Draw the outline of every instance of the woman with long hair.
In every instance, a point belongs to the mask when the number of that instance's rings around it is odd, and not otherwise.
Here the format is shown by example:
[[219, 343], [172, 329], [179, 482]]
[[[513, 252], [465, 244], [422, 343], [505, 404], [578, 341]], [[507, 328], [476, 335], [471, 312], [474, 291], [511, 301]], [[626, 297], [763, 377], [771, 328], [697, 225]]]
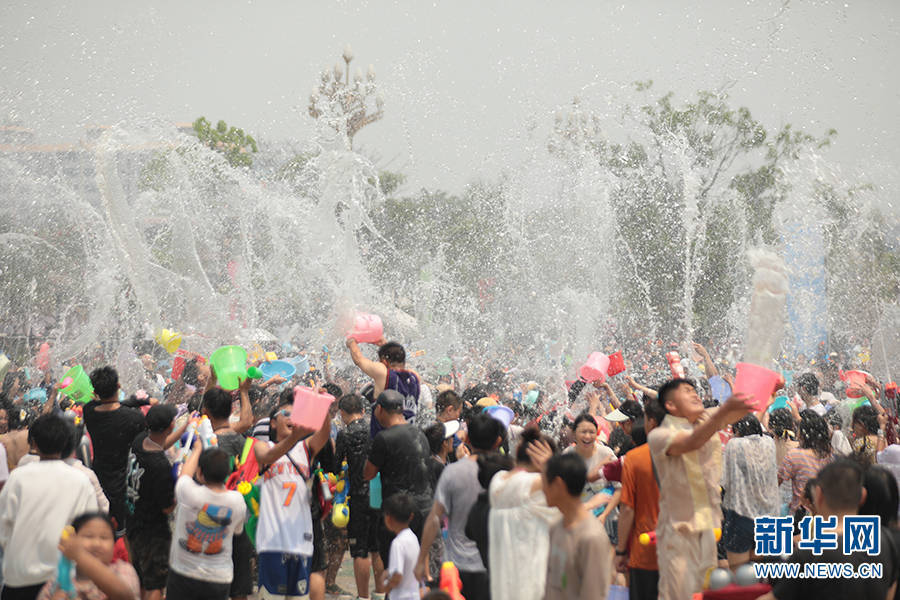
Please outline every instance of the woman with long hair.
[[831, 441], [828, 426], [824, 418], [808, 408], [800, 413], [800, 422], [798, 427], [799, 447], [788, 451], [781, 463], [778, 472], [778, 485], [785, 481], [790, 481], [792, 488], [792, 496], [789, 508], [790, 513], [794, 514], [800, 506], [806, 484], [809, 479], [814, 478], [821, 468], [833, 460]]
[[869, 405], [863, 405], [855, 409], [852, 414], [852, 430], [853, 438], [852, 442], [853, 456], [864, 465], [873, 465], [876, 461], [876, 453], [885, 449], [886, 445], [884, 436], [879, 433], [881, 426], [879, 422], [879, 413], [875, 408]]
[[492, 600], [540, 600], [544, 593], [544, 581], [549, 551], [549, 524], [558, 517], [558, 510], [548, 507], [542, 489], [540, 466], [534, 463], [528, 452], [529, 446], [543, 442], [549, 451], [555, 452], [556, 448], [552, 439], [540, 433], [536, 427], [528, 427], [522, 433], [516, 456], [516, 464], [514, 470], [497, 473], [490, 482], [489, 489], [490, 508], [489, 519], [489, 568]]
[[737, 421], [732, 427], [735, 436], [725, 445], [723, 477], [724, 496], [722, 504], [724, 518], [723, 537], [729, 565], [733, 569], [749, 561], [754, 542], [754, 518], [779, 515], [780, 503], [777, 482], [776, 450], [773, 439], [763, 434], [762, 425], [752, 413]]

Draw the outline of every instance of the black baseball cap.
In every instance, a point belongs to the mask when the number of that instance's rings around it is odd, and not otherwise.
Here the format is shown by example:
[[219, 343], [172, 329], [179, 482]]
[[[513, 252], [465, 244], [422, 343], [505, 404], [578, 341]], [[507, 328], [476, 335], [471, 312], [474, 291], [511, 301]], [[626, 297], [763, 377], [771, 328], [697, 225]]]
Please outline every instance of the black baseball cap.
[[386, 410], [390, 412], [400, 412], [403, 410], [404, 400], [404, 396], [395, 390], [384, 390], [378, 397], [376, 401], [376, 405], [381, 405]]

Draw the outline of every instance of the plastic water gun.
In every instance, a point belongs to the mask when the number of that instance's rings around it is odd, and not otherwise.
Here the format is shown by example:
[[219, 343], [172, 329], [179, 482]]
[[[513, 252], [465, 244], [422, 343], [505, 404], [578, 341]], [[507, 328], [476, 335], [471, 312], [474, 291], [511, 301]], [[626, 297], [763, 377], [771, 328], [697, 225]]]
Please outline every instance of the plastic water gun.
[[320, 503], [324, 514], [332, 509], [332, 501], [334, 497], [334, 491], [336, 487], [336, 480], [332, 474], [326, 474], [320, 467], [314, 471], [314, 476], [320, 485], [321, 499]]
[[200, 417], [198, 423], [196, 424], [197, 434], [202, 444], [204, 449], [217, 446], [217, 438], [212, 427], [210, 419], [205, 415]]
[[182, 437], [180, 450], [175, 461], [174, 461], [172, 470], [173, 478], [177, 480], [181, 473], [185, 461], [191, 450], [196, 434], [196, 428], [193, 423], [194, 417], [192, 417], [185, 433]]
[[247, 481], [241, 481], [237, 487], [237, 491], [242, 494], [248, 510], [248, 517], [245, 526], [245, 531], [251, 542], [255, 545], [255, 539], [259, 516], [260, 487]]
[[349, 507], [348, 500], [349, 484], [348, 477], [349, 469], [347, 461], [343, 460], [341, 468], [341, 472], [335, 486], [335, 493], [333, 501], [332, 518], [332, 522], [335, 527], [342, 528], [346, 527], [349, 521]]
[[450, 596], [451, 600], [465, 600], [465, 597], [461, 594], [462, 585], [458, 571], [453, 562], [447, 561], [441, 565], [440, 575], [439, 588]]
[[[655, 546], [657, 543], [657, 535], [655, 531], [651, 531], [640, 534], [638, 539], [639, 543], [643, 546]], [[714, 528], [713, 530], [717, 543], [721, 537], [721, 528]]]
[[[64, 592], [67, 598], [77, 598], [77, 593], [74, 582], [75, 568], [74, 564], [62, 553], [57, 566], [57, 581], [58, 589]], [[74, 531], [71, 526], [67, 526], [63, 531], [61, 535], [62, 539], [68, 539]]]

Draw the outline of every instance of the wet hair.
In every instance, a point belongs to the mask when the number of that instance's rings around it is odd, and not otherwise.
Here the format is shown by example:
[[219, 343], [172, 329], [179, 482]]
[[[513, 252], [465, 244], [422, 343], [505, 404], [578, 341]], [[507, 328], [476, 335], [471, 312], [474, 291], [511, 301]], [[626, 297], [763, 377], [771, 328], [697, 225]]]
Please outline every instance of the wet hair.
[[73, 435], [73, 426], [62, 417], [52, 414], [45, 414], [36, 419], [29, 429], [28, 436], [37, 447], [40, 453], [48, 455], [61, 454], [66, 448], [70, 446]]
[[586, 422], [591, 423], [595, 428], [599, 430], [599, 426], [595, 418], [587, 412], [581, 412], [575, 419], [572, 425], [573, 431], [576, 430], [581, 423]]
[[344, 394], [344, 393], [341, 387], [334, 383], [329, 382], [322, 385], [322, 387], [327, 393], [331, 395], [335, 398], [341, 398]]
[[818, 457], [823, 458], [830, 456], [832, 452], [831, 442], [827, 424], [823, 418], [812, 410], [806, 409], [800, 413], [801, 420], [798, 429], [800, 447], [813, 450]]
[[548, 444], [555, 455], [557, 451], [557, 446], [552, 438], [543, 434], [537, 427], [532, 425], [525, 428], [520, 435], [519, 443], [516, 450], [516, 462], [522, 464], [532, 464], [530, 457], [527, 452], [528, 445], [536, 441], [542, 440]]
[[643, 404], [644, 408], [645, 418], [654, 420], [657, 426], [661, 424], [667, 413], [662, 405], [654, 400], [647, 398]]
[[386, 343], [379, 347], [378, 352], [378, 358], [381, 360], [386, 360], [390, 364], [405, 364], [406, 354], [404, 347], [397, 342], [392, 341]]
[[875, 408], [869, 405], [863, 405], [855, 409], [852, 414], [852, 423], [860, 423], [866, 430], [867, 434], [876, 434], [880, 427], [877, 418], [878, 414]]
[[294, 389], [289, 387], [282, 390], [279, 394], [278, 399], [276, 403], [275, 409], [277, 409], [287, 405], [293, 406], [294, 398]]
[[555, 455], [548, 460], [545, 469], [547, 483], [551, 483], [557, 478], [562, 479], [570, 496], [580, 496], [587, 479], [587, 468], [583, 459], [575, 453], [565, 453]]
[[452, 390], [446, 390], [438, 394], [436, 401], [435, 407], [437, 414], [441, 414], [443, 412], [449, 407], [457, 408], [461, 409], [462, 405], [462, 400], [456, 392]]
[[476, 449], [482, 451], [488, 451], [493, 449], [496, 443], [498, 438], [502, 438], [504, 434], [503, 425], [496, 419], [483, 412], [476, 415], [467, 422], [469, 443]]
[[181, 375], [182, 380], [187, 384], [195, 386], [199, 386], [199, 378], [198, 361], [195, 357], [186, 362]]
[[794, 420], [790, 409], [786, 408], [780, 408], [773, 411], [769, 414], [768, 426], [774, 437], [781, 439], [788, 437], [786, 432], [795, 432], [796, 424]]
[[230, 459], [227, 453], [223, 450], [215, 447], [204, 449], [199, 458], [199, 469], [207, 483], [216, 484], [224, 484], [231, 472]]
[[107, 524], [110, 528], [111, 533], [115, 534], [116, 528], [109, 514], [95, 511], [81, 514], [74, 519], [71, 524], [77, 534], [81, 530], [84, 525], [94, 520], [100, 520]]
[[736, 437], [743, 437], [751, 435], [763, 435], [763, 429], [758, 419], [751, 413], [746, 415], [732, 425], [732, 431]]
[[658, 396], [656, 401], [668, 415], [668, 410], [666, 407], [666, 403], [668, 395], [676, 390], [683, 385], [687, 385], [696, 391], [696, 384], [691, 380], [683, 378], [675, 378], [677, 379], [672, 379], [663, 384], [658, 390]]
[[632, 430], [630, 436], [635, 448], [644, 444], [647, 442], [647, 436], [645, 419], [641, 418], [636, 420], [632, 426]]
[[628, 451], [635, 447], [635, 443], [629, 434], [627, 434], [622, 428], [615, 428], [610, 433], [607, 445], [612, 449], [617, 457], [620, 457]]
[[94, 392], [100, 400], [107, 400], [111, 398], [115, 398], [118, 392], [119, 384], [118, 374], [114, 368], [110, 366], [105, 366], [94, 370], [90, 375], [90, 379]]
[[804, 392], [813, 396], [818, 396], [819, 392], [819, 382], [816, 376], [812, 373], [807, 372], [798, 376], [795, 381], [798, 388]]
[[71, 435], [69, 437], [65, 446], [60, 453], [61, 458], [67, 458], [74, 454], [76, 448], [81, 439], [82, 433], [74, 424], [75, 414], [70, 412], [71, 413], [63, 413], [62, 418], [70, 425], [69, 430]]
[[883, 526], [893, 527], [897, 521], [900, 504], [900, 494], [897, 481], [893, 473], [889, 470], [879, 465], [872, 465], [867, 468], [864, 474], [864, 486], [866, 490], [866, 498], [859, 510], [860, 515], [879, 515]]
[[831, 429], [841, 429], [843, 426], [843, 420], [837, 409], [832, 409], [826, 413], [825, 417], [827, 424], [833, 428]]
[[439, 422], [435, 422], [427, 427], [424, 431], [425, 435], [428, 440], [431, 454], [438, 454], [443, 446], [445, 439], [445, 429], [443, 423]]
[[859, 507], [862, 496], [864, 476], [862, 467], [854, 461], [849, 459], [840, 458], [823, 467], [816, 477], [816, 484], [822, 491], [825, 501], [831, 509], [839, 511], [844, 510], [856, 511]]
[[382, 509], [385, 514], [402, 523], [408, 524], [412, 521], [415, 510], [415, 505], [411, 496], [405, 493], [396, 493], [384, 500]]
[[497, 472], [511, 470], [514, 466], [513, 458], [498, 452], [488, 452], [477, 456], [478, 471], [478, 481], [483, 489], [487, 489], [492, 479]]
[[348, 414], [358, 414], [365, 413], [365, 399], [360, 395], [355, 393], [352, 393], [341, 396], [338, 402], [338, 409]]
[[229, 418], [231, 414], [233, 401], [231, 394], [218, 387], [212, 387], [203, 394], [202, 401], [202, 406], [208, 413], [211, 418], [219, 420]]
[[175, 406], [170, 404], [157, 404], [150, 407], [146, 415], [145, 420], [149, 431], [156, 433], [165, 431], [172, 423], [177, 415], [177, 410]]

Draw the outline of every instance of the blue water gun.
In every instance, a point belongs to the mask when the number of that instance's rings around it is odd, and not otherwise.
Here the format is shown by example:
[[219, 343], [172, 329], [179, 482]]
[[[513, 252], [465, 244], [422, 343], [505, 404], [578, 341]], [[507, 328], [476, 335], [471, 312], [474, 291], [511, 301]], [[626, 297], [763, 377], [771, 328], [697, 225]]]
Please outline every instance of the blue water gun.
[[[75, 570], [75, 565], [65, 555], [61, 553], [57, 568], [57, 583], [58, 589], [64, 592], [67, 598], [77, 598], [77, 593], [74, 582]], [[61, 537], [66, 540], [71, 536], [74, 530], [69, 526], [64, 529]]]

